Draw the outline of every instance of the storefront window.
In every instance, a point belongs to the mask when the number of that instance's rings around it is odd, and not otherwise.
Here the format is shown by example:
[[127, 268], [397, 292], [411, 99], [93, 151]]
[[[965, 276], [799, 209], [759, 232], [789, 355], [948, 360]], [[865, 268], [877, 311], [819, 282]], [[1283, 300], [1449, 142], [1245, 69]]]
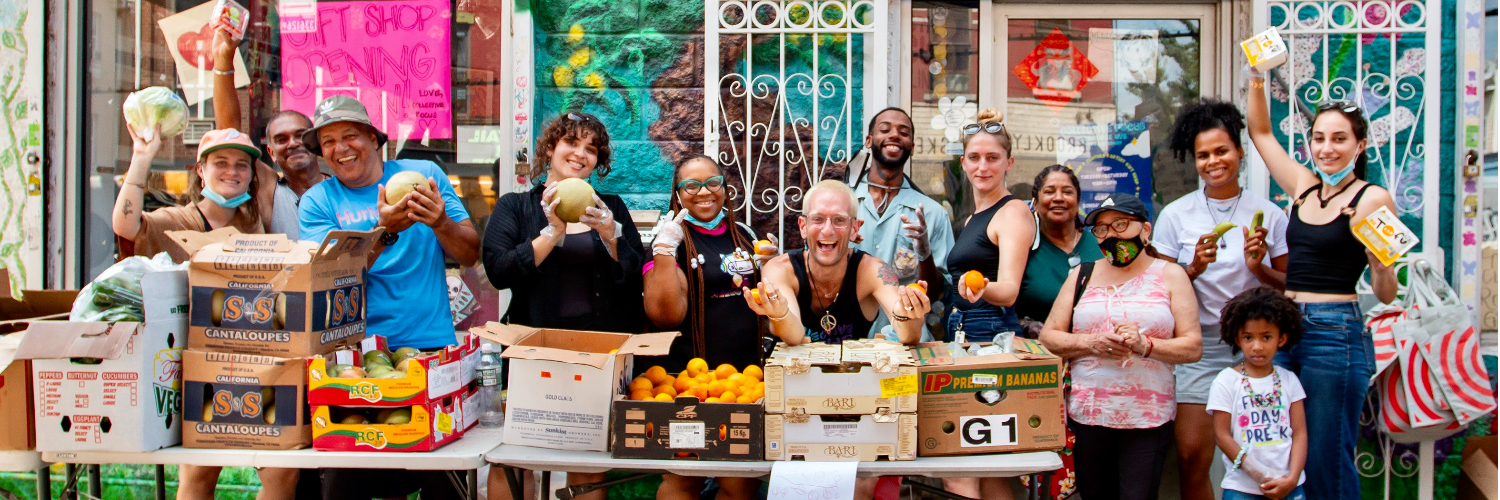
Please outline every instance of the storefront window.
[[[382, 154], [391, 159], [427, 159], [442, 166], [481, 234], [500, 189], [496, 168], [505, 106], [499, 79], [503, 56], [501, 16], [505, 3], [437, 0], [309, 2], [252, 0], [245, 4], [252, 14], [236, 67], [243, 131], [264, 146], [264, 128], [271, 115], [288, 108], [311, 116], [318, 100], [335, 95], [350, 95], [364, 103], [375, 125], [391, 137]], [[121, 2], [89, 2], [87, 81], [85, 232], [83, 280], [89, 280], [115, 261], [116, 250], [109, 216], [130, 158], [131, 142], [121, 114], [121, 103], [130, 92], [147, 86], [164, 86], [180, 93], [189, 105], [191, 118], [185, 134], [169, 139], [153, 163], [145, 209], [186, 202], [187, 170], [193, 163], [199, 137], [213, 128], [211, 29], [206, 27], [213, 1], [183, 0], [172, 2], [128, 0]], [[453, 269], [449, 276], [461, 277], [462, 286], [450, 279], [450, 290], [481, 295], [482, 271]]]
[[954, 221], [962, 221], [973, 209], [958, 159], [962, 152], [961, 139], [963, 125], [973, 121], [978, 109], [980, 40], [979, 35], [980, 15], [977, 2], [913, 2], [911, 10], [911, 109], [916, 139], [911, 161], [911, 176], [921, 190], [944, 203]]

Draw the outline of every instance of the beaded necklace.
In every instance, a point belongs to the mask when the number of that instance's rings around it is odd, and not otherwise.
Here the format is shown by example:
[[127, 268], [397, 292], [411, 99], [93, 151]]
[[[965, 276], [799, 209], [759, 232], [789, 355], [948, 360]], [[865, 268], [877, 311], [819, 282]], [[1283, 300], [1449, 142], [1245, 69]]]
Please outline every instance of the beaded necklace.
[[1272, 374], [1272, 379], [1273, 387], [1271, 392], [1266, 394], [1256, 394], [1252, 388], [1247, 368], [1242, 363], [1238, 370], [1242, 376], [1242, 388], [1244, 392], [1250, 400], [1252, 406], [1259, 408], [1269, 408], [1274, 407], [1280, 403], [1281, 399], [1281, 383], [1278, 372], [1273, 367]]

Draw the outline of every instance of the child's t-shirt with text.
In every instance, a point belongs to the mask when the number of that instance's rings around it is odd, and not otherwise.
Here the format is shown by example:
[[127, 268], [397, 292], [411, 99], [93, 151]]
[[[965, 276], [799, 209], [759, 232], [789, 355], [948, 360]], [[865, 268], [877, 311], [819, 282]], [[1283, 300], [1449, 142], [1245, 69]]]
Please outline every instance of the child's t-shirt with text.
[[[1291, 450], [1293, 430], [1291, 424], [1290, 407], [1292, 403], [1305, 399], [1306, 395], [1300, 381], [1294, 373], [1279, 366], [1274, 368], [1276, 375], [1250, 379], [1232, 367], [1223, 369], [1216, 377], [1211, 388], [1207, 408], [1211, 416], [1215, 410], [1231, 414], [1231, 432], [1234, 439], [1241, 447], [1249, 450], [1241, 464], [1249, 462], [1264, 464], [1284, 475], [1288, 470]], [[1222, 455], [1226, 472], [1221, 488], [1259, 495], [1261, 491], [1259, 484], [1242, 469], [1233, 469], [1233, 456]], [[1280, 377], [1280, 398], [1268, 398], [1274, 391], [1274, 379]], [[1305, 479], [1305, 471], [1296, 481], [1299, 486]], [[1251, 394], [1245, 391], [1245, 380], [1249, 381]]]

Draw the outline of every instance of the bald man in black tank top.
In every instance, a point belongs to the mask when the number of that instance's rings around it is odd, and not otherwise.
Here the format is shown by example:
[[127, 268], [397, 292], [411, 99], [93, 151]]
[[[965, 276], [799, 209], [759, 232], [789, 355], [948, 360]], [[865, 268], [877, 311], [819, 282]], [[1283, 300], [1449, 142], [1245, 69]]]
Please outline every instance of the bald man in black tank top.
[[[807, 247], [774, 258], [763, 267], [763, 280], [754, 292], [746, 287], [744, 295], [751, 309], [771, 320], [772, 331], [789, 346], [818, 341], [837, 343], [854, 338], [864, 338], [882, 307], [891, 321], [902, 343], [913, 344], [920, 340], [922, 319], [932, 307], [924, 291], [908, 286], [900, 286], [894, 270], [881, 259], [852, 249], [849, 244], [850, 235], [857, 234], [861, 221], [855, 218], [854, 192], [846, 185], [832, 179], [815, 184], [804, 196], [799, 228]], [[924, 290], [927, 282], [919, 281]]]

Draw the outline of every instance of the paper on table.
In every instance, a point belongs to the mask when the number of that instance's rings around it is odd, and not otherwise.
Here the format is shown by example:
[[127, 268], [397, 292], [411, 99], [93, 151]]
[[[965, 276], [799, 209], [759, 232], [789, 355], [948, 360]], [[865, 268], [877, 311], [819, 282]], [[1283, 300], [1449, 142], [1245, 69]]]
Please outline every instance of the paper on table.
[[858, 468], [859, 462], [820, 462], [798, 461], [778, 461], [773, 464], [767, 500], [849, 500], [853, 498], [856, 473]]

